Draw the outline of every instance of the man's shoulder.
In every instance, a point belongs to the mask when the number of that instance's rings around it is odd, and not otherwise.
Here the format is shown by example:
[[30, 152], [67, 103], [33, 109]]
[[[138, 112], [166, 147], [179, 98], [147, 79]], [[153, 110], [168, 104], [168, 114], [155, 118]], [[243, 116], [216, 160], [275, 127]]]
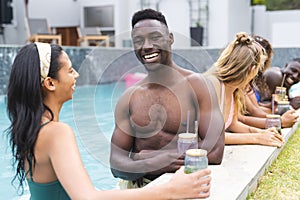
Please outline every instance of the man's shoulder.
[[194, 83], [198, 85], [199, 87], [199, 84], [207, 83], [210, 80], [207, 77], [200, 73], [199, 73], [194, 72], [190, 74], [186, 77], [188, 81], [192, 84]]
[[186, 77], [189, 79], [193, 80], [194, 79], [198, 80], [199, 79], [205, 79], [205, 76], [204, 78], [203, 74], [192, 71], [189, 72], [191, 73], [188, 73]]

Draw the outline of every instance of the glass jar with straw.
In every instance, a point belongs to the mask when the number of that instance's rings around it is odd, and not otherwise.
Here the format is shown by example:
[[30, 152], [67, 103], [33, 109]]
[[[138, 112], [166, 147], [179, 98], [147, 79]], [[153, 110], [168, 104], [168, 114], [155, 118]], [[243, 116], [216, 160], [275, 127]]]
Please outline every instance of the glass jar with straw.
[[195, 121], [195, 133], [189, 133], [189, 123], [190, 113], [188, 110], [187, 117], [187, 124], [186, 131], [187, 132], [178, 134], [177, 148], [178, 152], [178, 153], [182, 154], [186, 152], [186, 150], [191, 149], [197, 149], [198, 147], [198, 123], [199, 122]]
[[286, 89], [285, 87], [277, 86], [275, 90], [275, 100], [276, 102], [283, 101], [285, 99], [286, 93]]
[[285, 101], [278, 101], [277, 104], [277, 114], [281, 115], [288, 111], [290, 108], [290, 104], [288, 100], [283, 100]]
[[285, 80], [286, 74], [284, 74], [281, 82], [281, 85], [276, 87], [275, 90], [275, 100], [276, 102], [283, 101], [285, 99], [286, 93], [286, 88], [284, 87], [283, 86]]

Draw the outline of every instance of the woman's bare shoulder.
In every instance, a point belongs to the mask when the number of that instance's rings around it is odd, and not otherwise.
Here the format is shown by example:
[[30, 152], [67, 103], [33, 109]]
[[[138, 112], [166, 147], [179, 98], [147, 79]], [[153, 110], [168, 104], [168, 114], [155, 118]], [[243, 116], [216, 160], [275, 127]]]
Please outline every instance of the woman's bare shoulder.
[[58, 122], [52, 121], [42, 127], [40, 133], [41, 135], [45, 135], [45, 137], [49, 136], [50, 137], [62, 137], [68, 135], [70, 136], [73, 135], [73, 131], [71, 127], [67, 124], [63, 122]]

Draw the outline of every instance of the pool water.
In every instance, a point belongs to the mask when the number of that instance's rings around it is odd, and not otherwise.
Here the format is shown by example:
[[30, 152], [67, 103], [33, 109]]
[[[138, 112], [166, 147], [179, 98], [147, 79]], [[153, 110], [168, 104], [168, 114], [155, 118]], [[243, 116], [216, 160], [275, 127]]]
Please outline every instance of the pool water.
[[[99, 189], [115, 189], [117, 184], [118, 180], [112, 176], [109, 165], [110, 139], [114, 126], [114, 120], [113, 113], [116, 102], [126, 87], [124, 82], [120, 82], [118, 83], [105, 84], [94, 86], [80, 86], [76, 88], [73, 99], [65, 103], [62, 108], [60, 116], [60, 121], [67, 123], [72, 127], [75, 133], [81, 156], [87, 171], [95, 187]], [[12, 159], [11, 150], [9, 146], [8, 140], [3, 132], [9, 125], [9, 122], [6, 111], [5, 96], [0, 96], [0, 132], [2, 133], [0, 139], [0, 181], [1, 185], [0, 189], [1, 199], [20, 199], [21, 197], [17, 194], [17, 190], [11, 185], [11, 181], [15, 173], [11, 164]], [[29, 193], [27, 185], [25, 185], [25, 191], [23, 197], [28, 195]]]

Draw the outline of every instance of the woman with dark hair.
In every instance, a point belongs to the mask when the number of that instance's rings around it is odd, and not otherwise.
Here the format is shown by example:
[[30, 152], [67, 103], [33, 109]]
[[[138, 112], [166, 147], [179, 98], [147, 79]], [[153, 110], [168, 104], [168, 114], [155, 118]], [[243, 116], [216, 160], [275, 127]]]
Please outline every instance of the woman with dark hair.
[[9, 82], [7, 98], [7, 108], [11, 124], [7, 131], [10, 137], [15, 164], [17, 165], [16, 174], [13, 180], [18, 179], [19, 183], [19, 187], [23, 189], [23, 183], [27, 179], [31, 195], [31, 200], [40, 199], [131, 199], [177, 199], [197, 197], [202, 198], [209, 196], [210, 184], [210, 170], [203, 170], [190, 174], [185, 174], [182, 168], [176, 172], [171, 181], [163, 185], [146, 188], [128, 190], [112, 191], [100, 191], [95, 189], [85, 169], [81, 160], [74, 133], [70, 126], [59, 121], [59, 114], [62, 107], [63, 103], [71, 99], [75, 90], [76, 79], [79, 75], [72, 66], [70, 59], [60, 46], [52, 44], [40, 43], [32, 43], [23, 47], [15, 58], [12, 68]]
[[263, 75], [264, 72], [269, 69], [271, 65], [271, 61], [274, 54], [272, 45], [271, 44], [268, 40], [260, 36], [254, 34], [253, 39], [261, 45], [265, 50], [267, 54], [267, 58], [263, 66], [258, 72], [254, 79], [250, 82], [249, 86], [245, 92], [246, 94], [245, 96], [247, 111], [249, 115], [259, 117], [266, 117], [266, 114], [270, 114], [271, 110], [268, 108], [259, 105], [258, 101], [259, 102], [263, 99], [265, 95], [270, 96], [272, 95], [269, 90], [268, 87], [265, 82]]
[[[247, 111], [247, 115], [239, 114], [239, 120], [244, 123], [248, 125], [253, 126], [260, 128], [266, 128], [266, 119], [267, 115], [272, 113], [272, 109], [261, 105], [261, 100], [271, 96], [273, 92], [269, 88], [264, 75], [265, 72], [271, 69], [271, 60], [273, 56], [273, 50], [272, 46], [268, 40], [260, 36], [255, 35], [257, 36], [253, 36], [254, 40], [262, 46], [265, 50], [267, 54], [267, 58], [263, 66], [260, 70], [257, 75], [250, 83], [245, 92], [245, 102]], [[294, 125], [298, 118], [298, 116], [295, 110], [292, 109], [282, 114], [281, 119], [281, 126], [284, 128], [290, 127]], [[276, 80], [276, 76], [273, 75], [272, 79]]]

